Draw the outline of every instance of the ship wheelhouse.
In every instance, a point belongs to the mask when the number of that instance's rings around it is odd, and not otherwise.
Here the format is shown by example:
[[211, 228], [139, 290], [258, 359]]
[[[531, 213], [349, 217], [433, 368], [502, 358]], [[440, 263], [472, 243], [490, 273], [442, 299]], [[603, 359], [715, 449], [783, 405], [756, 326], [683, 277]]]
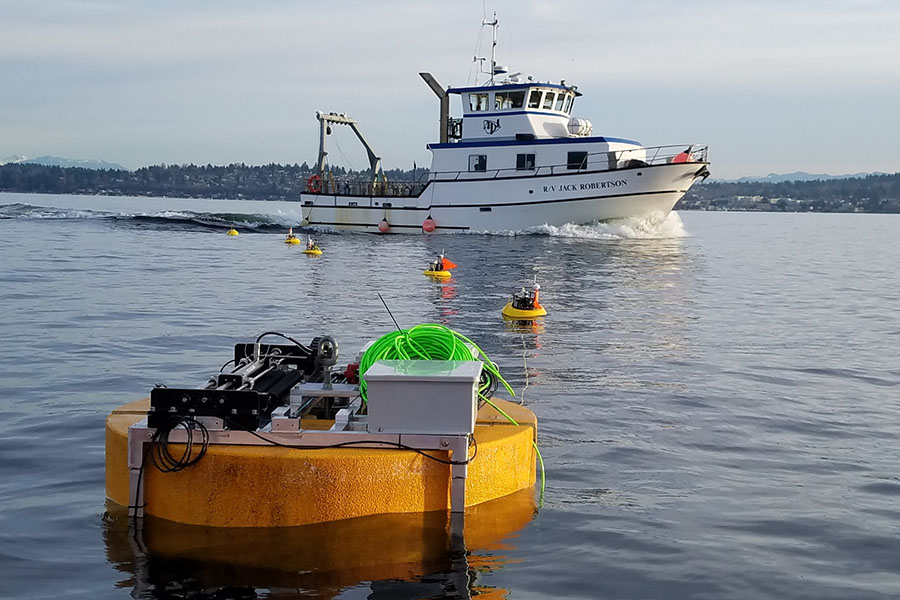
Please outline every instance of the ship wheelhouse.
[[581, 95], [575, 86], [529, 81], [447, 89], [445, 94], [459, 96], [462, 118], [448, 118], [446, 124], [446, 142], [427, 145], [433, 154], [430, 176], [431, 180], [519, 177], [540, 174], [560, 174], [575, 171], [615, 169], [625, 154], [631, 159], [644, 160], [643, 148], [638, 142], [623, 139], [593, 136], [590, 121], [572, 116], [575, 99]]
[[581, 95], [573, 86], [547, 84], [505, 84], [467, 88], [450, 88], [447, 93], [460, 95], [462, 106], [461, 130], [458, 139], [530, 139], [568, 137], [567, 128], [575, 98]]

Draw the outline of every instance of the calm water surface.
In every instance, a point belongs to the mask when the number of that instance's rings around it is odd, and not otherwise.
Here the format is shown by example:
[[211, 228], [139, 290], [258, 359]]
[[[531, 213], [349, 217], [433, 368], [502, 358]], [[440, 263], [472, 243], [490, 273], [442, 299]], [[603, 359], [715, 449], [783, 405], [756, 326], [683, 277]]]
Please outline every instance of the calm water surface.
[[[300, 218], [295, 204], [0, 194], [0, 598], [461, 598], [717, 598], [827, 599], [900, 597], [900, 365], [900, 289], [895, 258], [900, 216], [681, 212], [655, 227], [640, 223], [543, 229], [523, 235], [391, 236], [320, 234], [325, 256], [313, 259], [282, 243], [280, 235]], [[393, 329], [376, 293], [381, 292], [401, 325], [441, 322], [478, 341], [536, 415], [548, 479], [543, 507], [534, 513], [530, 494], [473, 511], [463, 540], [449, 539], [442, 516], [405, 517], [231, 535], [158, 523], [136, 544], [120, 520], [104, 517], [104, 418], [117, 405], [145, 396], [155, 383], [199, 385], [229, 357], [232, 345], [272, 328], [307, 340], [323, 332], [338, 339], [345, 363], [363, 343]], [[505, 326], [498, 314], [508, 295], [537, 275], [549, 315], [533, 328]], [[442, 250], [460, 266], [449, 283], [435, 283], [420, 275], [429, 258]], [[243, 232], [234, 239], [223, 234], [233, 220]]]

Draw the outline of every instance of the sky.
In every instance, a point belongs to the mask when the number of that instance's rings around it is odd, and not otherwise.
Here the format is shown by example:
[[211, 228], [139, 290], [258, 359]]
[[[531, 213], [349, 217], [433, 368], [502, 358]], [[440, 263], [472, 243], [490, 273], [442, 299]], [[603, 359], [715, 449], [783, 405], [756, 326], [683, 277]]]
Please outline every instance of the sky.
[[[451, 0], [214, 1], [208, 0], [0, 0], [0, 158], [16, 155], [105, 160], [133, 168], [155, 164], [315, 163], [318, 149], [317, 110], [351, 114], [388, 169], [430, 165], [427, 143], [438, 141], [439, 102], [417, 73], [430, 71], [444, 87], [473, 84], [474, 56], [490, 56], [490, 29], [480, 25], [496, 11], [499, 20], [497, 61], [538, 80], [576, 84], [582, 96], [572, 114], [592, 120], [595, 134], [638, 140], [646, 145], [707, 143], [713, 177], [726, 179], [798, 171], [839, 174], [900, 169], [900, 0], [641, 0]], [[347, 127], [338, 127], [330, 140], [330, 163], [360, 169], [368, 166], [365, 154]]]

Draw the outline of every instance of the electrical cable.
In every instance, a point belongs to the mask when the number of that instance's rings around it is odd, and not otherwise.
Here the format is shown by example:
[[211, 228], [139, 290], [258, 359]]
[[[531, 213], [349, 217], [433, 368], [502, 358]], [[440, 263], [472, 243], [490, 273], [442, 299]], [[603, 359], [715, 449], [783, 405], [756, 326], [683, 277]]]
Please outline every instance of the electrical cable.
[[[544, 464], [542, 456], [535, 441], [531, 441], [540, 463], [541, 467], [541, 479], [540, 502], [542, 505], [546, 482]], [[493, 408], [510, 422], [514, 425], [519, 426], [519, 423], [494, 403], [488, 399], [484, 401]]]
[[268, 331], [260, 334], [256, 339], [257, 345], [264, 337], [272, 335], [283, 338], [293, 343], [305, 353], [309, 356], [312, 355], [312, 350], [307, 346], [303, 344], [291, 337], [276, 331]]
[[[203, 423], [191, 417], [176, 416], [171, 418], [158, 428], [151, 439], [151, 447], [156, 449], [151, 455], [154, 464], [161, 472], [178, 472], [197, 463], [206, 453], [209, 443], [209, 431]], [[177, 427], [182, 427], [185, 431], [187, 436], [181, 456], [176, 457], [169, 451], [169, 436]], [[193, 456], [195, 430], [200, 432], [200, 450]]]
[[[178, 472], [197, 463], [205, 454], [208, 448], [210, 438], [208, 429], [199, 421], [191, 417], [173, 416], [155, 431], [143, 453], [143, 458], [138, 473], [135, 497], [135, 501], [141, 497], [141, 492], [145, 467], [149, 457], [160, 472]], [[168, 447], [170, 433], [179, 427], [183, 427], [187, 434], [185, 448], [180, 457], [173, 456]], [[137, 531], [138, 510], [146, 507], [147, 503], [136, 505], [129, 505], [128, 508], [133, 510], [133, 523]], [[200, 449], [193, 457], [194, 437], [195, 430], [200, 432]]]

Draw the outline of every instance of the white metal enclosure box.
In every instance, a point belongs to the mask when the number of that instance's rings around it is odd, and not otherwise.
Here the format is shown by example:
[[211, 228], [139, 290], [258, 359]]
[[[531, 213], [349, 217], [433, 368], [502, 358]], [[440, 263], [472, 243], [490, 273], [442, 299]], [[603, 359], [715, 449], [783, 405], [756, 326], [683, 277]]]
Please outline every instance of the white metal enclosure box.
[[364, 374], [367, 387], [368, 431], [372, 433], [429, 434], [445, 435], [474, 433], [477, 409], [477, 390], [482, 368], [482, 361], [414, 360], [382, 360], [374, 363]]

